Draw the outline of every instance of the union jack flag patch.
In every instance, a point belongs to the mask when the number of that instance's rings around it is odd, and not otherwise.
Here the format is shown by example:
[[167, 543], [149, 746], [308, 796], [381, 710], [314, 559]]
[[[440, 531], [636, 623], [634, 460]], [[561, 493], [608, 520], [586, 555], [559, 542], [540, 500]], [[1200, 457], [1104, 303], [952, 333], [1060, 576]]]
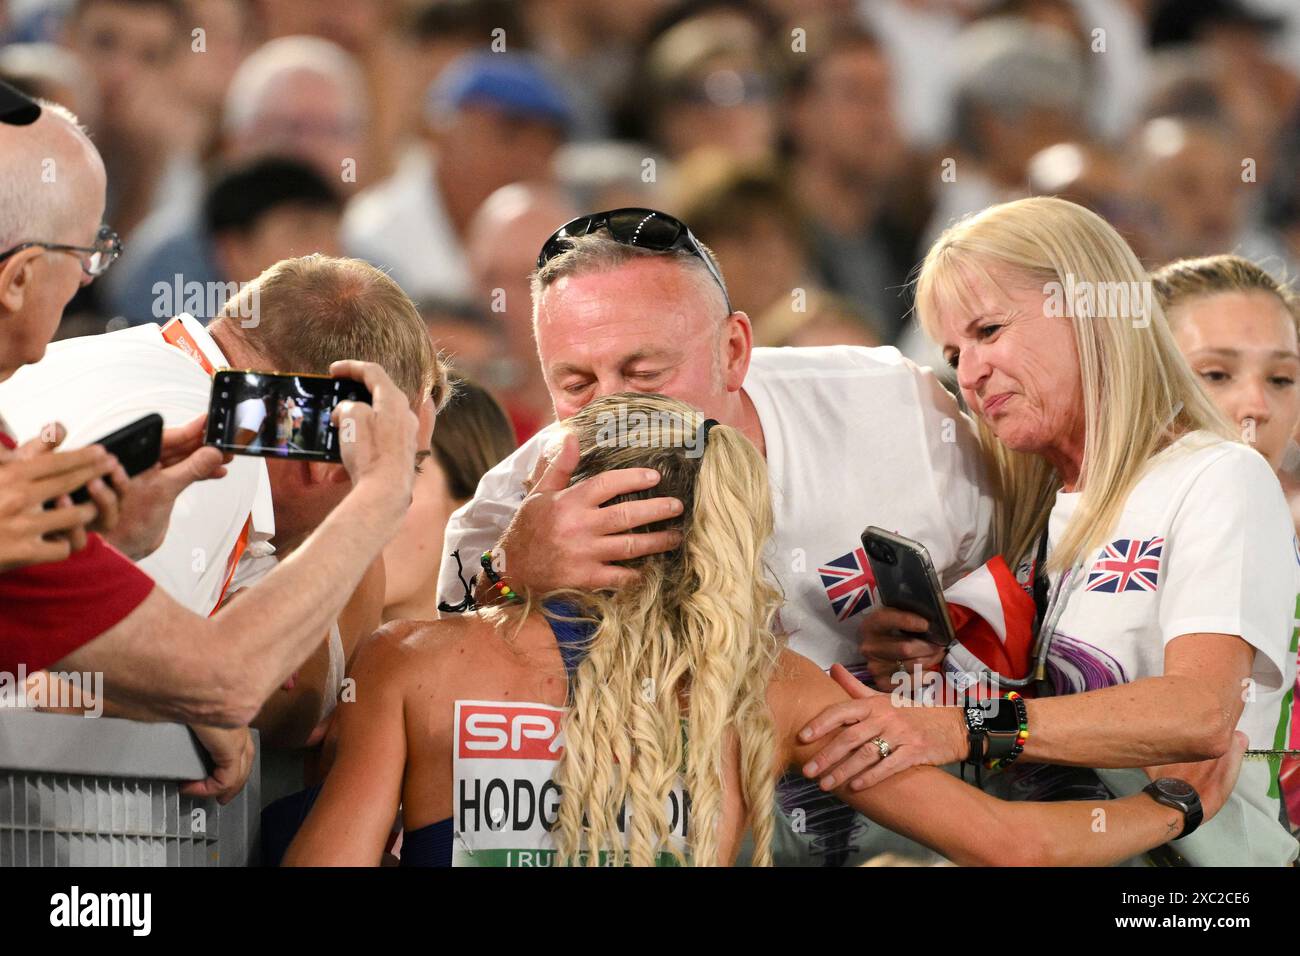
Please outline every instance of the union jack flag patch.
[[1146, 540], [1134, 539], [1119, 539], [1107, 545], [1089, 573], [1085, 590], [1107, 593], [1118, 593], [1130, 591], [1156, 591], [1164, 542], [1162, 536]]
[[871, 589], [875, 583], [864, 549], [858, 546], [854, 551], [837, 558], [818, 568], [822, 584], [838, 620], [844, 621], [872, 605]]

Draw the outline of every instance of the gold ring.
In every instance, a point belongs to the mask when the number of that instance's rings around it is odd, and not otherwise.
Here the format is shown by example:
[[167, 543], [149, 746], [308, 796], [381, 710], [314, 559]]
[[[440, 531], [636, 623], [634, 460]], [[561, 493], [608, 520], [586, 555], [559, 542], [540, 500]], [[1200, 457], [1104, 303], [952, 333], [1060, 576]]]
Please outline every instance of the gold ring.
[[871, 742], [875, 744], [879, 751], [881, 759], [887, 758], [891, 752], [892, 749], [889, 743], [881, 737], [875, 737]]

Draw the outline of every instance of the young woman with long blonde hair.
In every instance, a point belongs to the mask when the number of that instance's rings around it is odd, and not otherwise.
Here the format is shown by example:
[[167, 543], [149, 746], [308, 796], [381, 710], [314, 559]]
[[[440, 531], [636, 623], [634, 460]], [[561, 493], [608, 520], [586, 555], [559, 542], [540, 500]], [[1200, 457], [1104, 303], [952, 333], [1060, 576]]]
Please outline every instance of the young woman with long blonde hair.
[[[620, 467], [654, 468], [662, 476], [653, 493], [674, 495], [684, 503], [684, 515], [665, 524], [683, 535], [677, 550], [632, 561], [640, 582], [611, 592], [562, 591], [436, 622], [388, 624], [360, 651], [354, 665], [355, 700], [341, 704], [338, 754], [314, 807], [285, 859], [290, 865], [378, 864], [399, 804], [405, 828], [402, 864], [473, 865], [732, 863], [747, 829], [753, 833], [753, 863], [770, 866], [775, 780], [813, 752], [797, 735], [809, 717], [848, 695], [812, 662], [787, 650], [774, 624], [781, 597], [765, 578], [763, 553], [773, 526], [770, 493], [763, 459], [738, 430], [708, 422], [687, 405], [661, 396], [629, 393], [594, 400], [566, 424], [581, 453], [574, 481]], [[1093, 803], [1010, 803], [997, 800], [939, 770], [918, 767], [868, 791], [841, 788], [838, 796], [878, 821], [964, 864], [1105, 864], [1177, 838], [1185, 814], [1143, 794], [1107, 804], [1107, 826], [1098, 833]], [[1241, 746], [1217, 760], [1159, 769], [1193, 784], [1211, 816], [1235, 781]]]

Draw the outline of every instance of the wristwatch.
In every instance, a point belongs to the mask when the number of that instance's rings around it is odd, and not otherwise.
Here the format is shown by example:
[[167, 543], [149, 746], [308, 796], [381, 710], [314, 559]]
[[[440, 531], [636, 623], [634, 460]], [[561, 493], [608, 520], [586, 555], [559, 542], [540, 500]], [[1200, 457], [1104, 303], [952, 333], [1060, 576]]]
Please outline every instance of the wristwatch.
[[1195, 789], [1188, 783], [1178, 778], [1162, 777], [1150, 783], [1143, 791], [1161, 804], [1182, 811], [1185, 818], [1184, 828], [1177, 839], [1182, 839], [1196, 830], [1202, 822], [1204, 816], [1201, 801]]

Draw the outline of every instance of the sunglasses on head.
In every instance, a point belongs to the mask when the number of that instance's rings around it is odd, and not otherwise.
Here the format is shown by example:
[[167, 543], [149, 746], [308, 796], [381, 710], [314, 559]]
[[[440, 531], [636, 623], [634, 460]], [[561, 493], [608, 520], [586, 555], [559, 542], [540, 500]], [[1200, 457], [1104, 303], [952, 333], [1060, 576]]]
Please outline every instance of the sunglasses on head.
[[537, 260], [538, 269], [570, 248], [567, 240], [596, 232], [603, 228], [617, 242], [658, 252], [684, 251], [699, 258], [704, 264], [722, 292], [728, 315], [733, 311], [723, 279], [715, 264], [685, 223], [672, 216], [652, 209], [627, 207], [581, 216], [561, 226], [543, 245]]

